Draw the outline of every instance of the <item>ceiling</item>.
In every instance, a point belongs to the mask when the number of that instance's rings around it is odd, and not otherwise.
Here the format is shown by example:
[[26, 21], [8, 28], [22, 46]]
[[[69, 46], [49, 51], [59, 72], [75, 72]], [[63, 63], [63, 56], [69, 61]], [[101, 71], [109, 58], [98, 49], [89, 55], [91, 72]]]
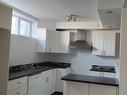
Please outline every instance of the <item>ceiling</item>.
[[69, 14], [75, 14], [80, 16], [76, 19], [79, 21], [93, 20], [97, 20], [99, 19], [97, 11], [97, 0], [1, 0], [4, 2], [10, 5], [15, 7], [16, 8], [29, 14], [40, 19], [40, 20], [47, 21], [66, 21], [66, 16]]

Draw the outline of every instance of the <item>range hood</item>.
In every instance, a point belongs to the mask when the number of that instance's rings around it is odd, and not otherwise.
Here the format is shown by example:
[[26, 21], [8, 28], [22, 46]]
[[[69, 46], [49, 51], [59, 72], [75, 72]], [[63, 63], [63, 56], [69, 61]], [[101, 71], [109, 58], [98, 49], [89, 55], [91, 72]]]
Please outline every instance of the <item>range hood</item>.
[[91, 49], [91, 47], [86, 38], [86, 33], [88, 33], [84, 30], [71, 30], [70, 35], [70, 43], [69, 48], [78, 48], [82, 49], [80, 48], [85, 49]]

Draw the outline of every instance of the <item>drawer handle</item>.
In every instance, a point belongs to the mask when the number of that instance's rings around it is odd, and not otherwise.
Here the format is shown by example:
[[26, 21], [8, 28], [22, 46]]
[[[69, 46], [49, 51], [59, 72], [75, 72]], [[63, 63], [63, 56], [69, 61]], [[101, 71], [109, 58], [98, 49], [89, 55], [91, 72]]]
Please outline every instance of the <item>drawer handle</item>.
[[19, 92], [15, 93], [18, 95], [21, 93]]
[[17, 82], [17, 84], [21, 84], [21, 82]]

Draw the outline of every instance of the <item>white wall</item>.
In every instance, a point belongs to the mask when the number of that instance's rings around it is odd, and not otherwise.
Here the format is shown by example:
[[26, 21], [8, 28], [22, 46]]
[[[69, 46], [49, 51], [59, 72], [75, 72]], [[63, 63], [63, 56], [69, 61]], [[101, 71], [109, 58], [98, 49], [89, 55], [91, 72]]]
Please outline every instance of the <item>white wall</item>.
[[31, 63], [35, 60], [36, 54], [35, 56], [36, 50], [36, 40], [32, 38], [25, 37], [21, 36], [13, 35], [11, 37], [11, 42], [10, 57], [10, 65], [15, 65], [26, 64]]

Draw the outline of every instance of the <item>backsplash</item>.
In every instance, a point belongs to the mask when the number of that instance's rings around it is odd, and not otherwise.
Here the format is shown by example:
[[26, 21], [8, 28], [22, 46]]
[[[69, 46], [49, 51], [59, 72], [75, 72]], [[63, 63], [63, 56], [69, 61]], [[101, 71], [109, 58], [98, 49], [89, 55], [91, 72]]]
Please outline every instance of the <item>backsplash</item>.
[[[45, 58], [49, 60], [49, 61], [58, 62], [72, 63], [71, 66], [72, 71], [71, 73], [79, 74], [84, 75], [95, 75], [100, 74], [89, 70], [92, 66], [93, 65], [102, 65], [111, 66], [115, 66], [116, 72], [115, 77], [119, 78], [119, 64], [117, 63], [117, 59], [114, 57], [104, 57], [92, 55], [91, 50], [77, 49], [79, 50], [74, 49], [72, 54], [49, 54], [49, 56], [45, 55], [49, 58]], [[113, 76], [115, 75], [111, 75], [110, 74], [108, 75]]]

